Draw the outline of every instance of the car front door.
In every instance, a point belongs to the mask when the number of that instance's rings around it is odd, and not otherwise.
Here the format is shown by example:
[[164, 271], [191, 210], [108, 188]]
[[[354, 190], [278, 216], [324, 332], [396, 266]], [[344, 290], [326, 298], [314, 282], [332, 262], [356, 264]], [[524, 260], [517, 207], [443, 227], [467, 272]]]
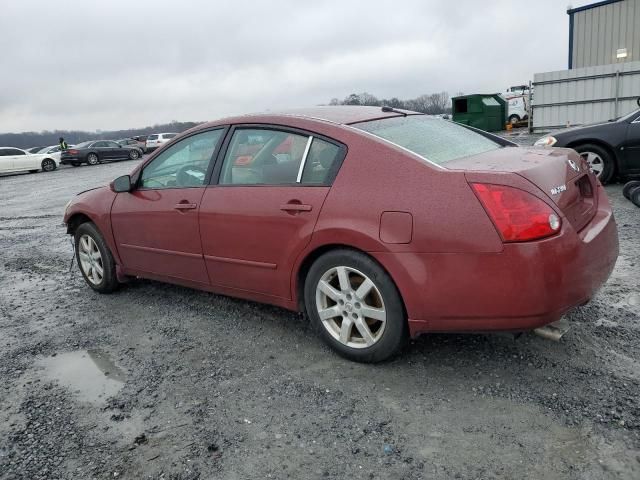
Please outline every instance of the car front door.
[[635, 120], [629, 123], [627, 127], [625, 143], [624, 166], [623, 166], [625, 173], [634, 173], [640, 171], [640, 113]]
[[292, 268], [296, 258], [309, 243], [323, 203], [345, 151], [342, 145], [303, 132], [246, 126], [235, 128], [224, 148], [224, 158], [216, 167], [217, 184], [206, 189], [200, 211], [200, 228], [204, 256], [211, 284], [237, 290], [247, 291], [285, 299], [291, 299], [290, 281]]
[[106, 143], [110, 151], [109, 155], [111, 159], [119, 159], [128, 158], [128, 149], [121, 145], [116, 142], [108, 141]]
[[209, 283], [202, 252], [198, 221], [200, 203], [207, 183], [211, 174], [213, 159], [225, 129], [219, 128], [192, 135], [175, 144], [144, 166], [132, 192], [118, 194], [112, 206], [111, 219], [114, 236], [125, 271], [131, 274], [204, 284]]

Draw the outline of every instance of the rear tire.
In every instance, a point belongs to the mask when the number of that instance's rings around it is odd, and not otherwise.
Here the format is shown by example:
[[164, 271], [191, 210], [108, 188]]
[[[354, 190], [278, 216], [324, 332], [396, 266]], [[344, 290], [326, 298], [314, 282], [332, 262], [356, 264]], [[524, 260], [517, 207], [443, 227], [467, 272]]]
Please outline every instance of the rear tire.
[[48, 172], [54, 171], [57, 167], [55, 162], [51, 159], [44, 159], [42, 162], [41, 166], [43, 171]]
[[99, 159], [96, 153], [89, 153], [87, 156], [87, 163], [90, 165], [96, 165], [99, 163]]
[[633, 204], [634, 203], [637, 207], [640, 207], [640, 186], [639, 186], [635, 188], [630, 192], [630, 196], [629, 198]]
[[110, 293], [117, 289], [119, 284], [117, 280], [115, 262], [113, 257], [101, 234], [93, 223], [89, 222], [80, 225], [76, 230], [74, 234], [75, 255], [80, 270], [87, 284], [94, 290], [100, 293]]
[[140, 153], [136, 150], [131, 150], [129, 153], [129, 159], [132, 160], [136, 160], [140, 157]]
[[306, 311], [312, 323], [320, 333], [324, 341], [340, 355], [351, 360], [370, 363], [383, 361], [397, 353], [406, 341], [408, 332], [403, 303], [400, 295], [392, 279], [379, 264], [365, 254], [347, 249], [342, 249], [329, 252], [317, 259], [310, 268], [305, 280], [304, 293]]
[[631, 193], [635, 188], [640, 187], [640, 180], [633, 180], [635, 181], [630, 181], [625, 184], [623, 188], [623, 196], [627, 199], [631, 200]]
[[574, 148], [587, 162], [602, 184], [608, 183], [612, 178], [615, 171], [614, 158], [608, 151], [599, 145], [591, 144], [585, 144], [574, 147]]
[[509, 125], [510, 123], [513, 127], [514, 126], [521, 120], [519, 116], [515, 114], [512, 114], [508, 119]]

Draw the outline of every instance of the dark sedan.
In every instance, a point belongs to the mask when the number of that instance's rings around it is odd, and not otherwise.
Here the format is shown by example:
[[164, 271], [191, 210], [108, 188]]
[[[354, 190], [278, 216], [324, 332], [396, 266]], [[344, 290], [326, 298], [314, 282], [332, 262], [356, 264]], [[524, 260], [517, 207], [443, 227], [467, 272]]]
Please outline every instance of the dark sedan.
[[81, 143], [61, 153], [61, 164], [70, 164], [74, 166], [78, 166], [83, 163], [94, 165], [106, 161], [123, 160], [128, 159], [135, 160], [141, 157], [143, 152], [139, 147], [135, 146], [120, 145], [116, 142], [112, 141], [100, 140], [102, 141], [89, 141]]
[[630, 175], [640, 175], [640, 110], [636, 110], [626, 116], [603, 123], [573, 128], [552, 133], [538, 140], [535, 144], [552, 147], [566, 147], [575, 149], [588, 163], [596, 175], [603, 184], [609, 182], [616, 175], [622, 177]]

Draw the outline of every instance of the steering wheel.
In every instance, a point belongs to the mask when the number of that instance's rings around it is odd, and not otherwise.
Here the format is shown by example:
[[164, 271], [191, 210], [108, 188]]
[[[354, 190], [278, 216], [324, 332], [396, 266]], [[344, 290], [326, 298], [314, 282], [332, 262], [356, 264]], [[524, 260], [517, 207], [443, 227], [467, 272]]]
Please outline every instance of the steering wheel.
[[203, 185], [206, 174], [206, 170], [200, 167], [192, 165], [185, 165], [178, 170], [176, 174], [176, 182], [178, 186], [199, 186]]

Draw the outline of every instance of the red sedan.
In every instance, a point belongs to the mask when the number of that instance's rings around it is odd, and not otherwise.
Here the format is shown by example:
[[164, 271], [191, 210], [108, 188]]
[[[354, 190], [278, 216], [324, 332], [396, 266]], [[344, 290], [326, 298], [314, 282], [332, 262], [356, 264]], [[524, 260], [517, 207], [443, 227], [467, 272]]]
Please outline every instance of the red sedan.
[[326, 342], [341, 354], [356, 361], [380, 361], [397, 352], [408, 336], [437, 331], [529, 330], [556, 321], [571, 308], [587, 302], [610, 275], [618, 254], [617, 230], [606, 193], [583, 159], [571, 149], [521, 148], [498, 137], [457, 124], [415, 113], [376, 107], [322, 107], [296, 112], [229, 118], [199, 126], [171, 140], [128, 175], [117, 178], [111, 185], [79, 194], [67, 206], [64, 219], [75, 243], [78, 265], [88, 285], [98, 292], [110, 292], [132, 277], [149, 278], [306, 312]]

